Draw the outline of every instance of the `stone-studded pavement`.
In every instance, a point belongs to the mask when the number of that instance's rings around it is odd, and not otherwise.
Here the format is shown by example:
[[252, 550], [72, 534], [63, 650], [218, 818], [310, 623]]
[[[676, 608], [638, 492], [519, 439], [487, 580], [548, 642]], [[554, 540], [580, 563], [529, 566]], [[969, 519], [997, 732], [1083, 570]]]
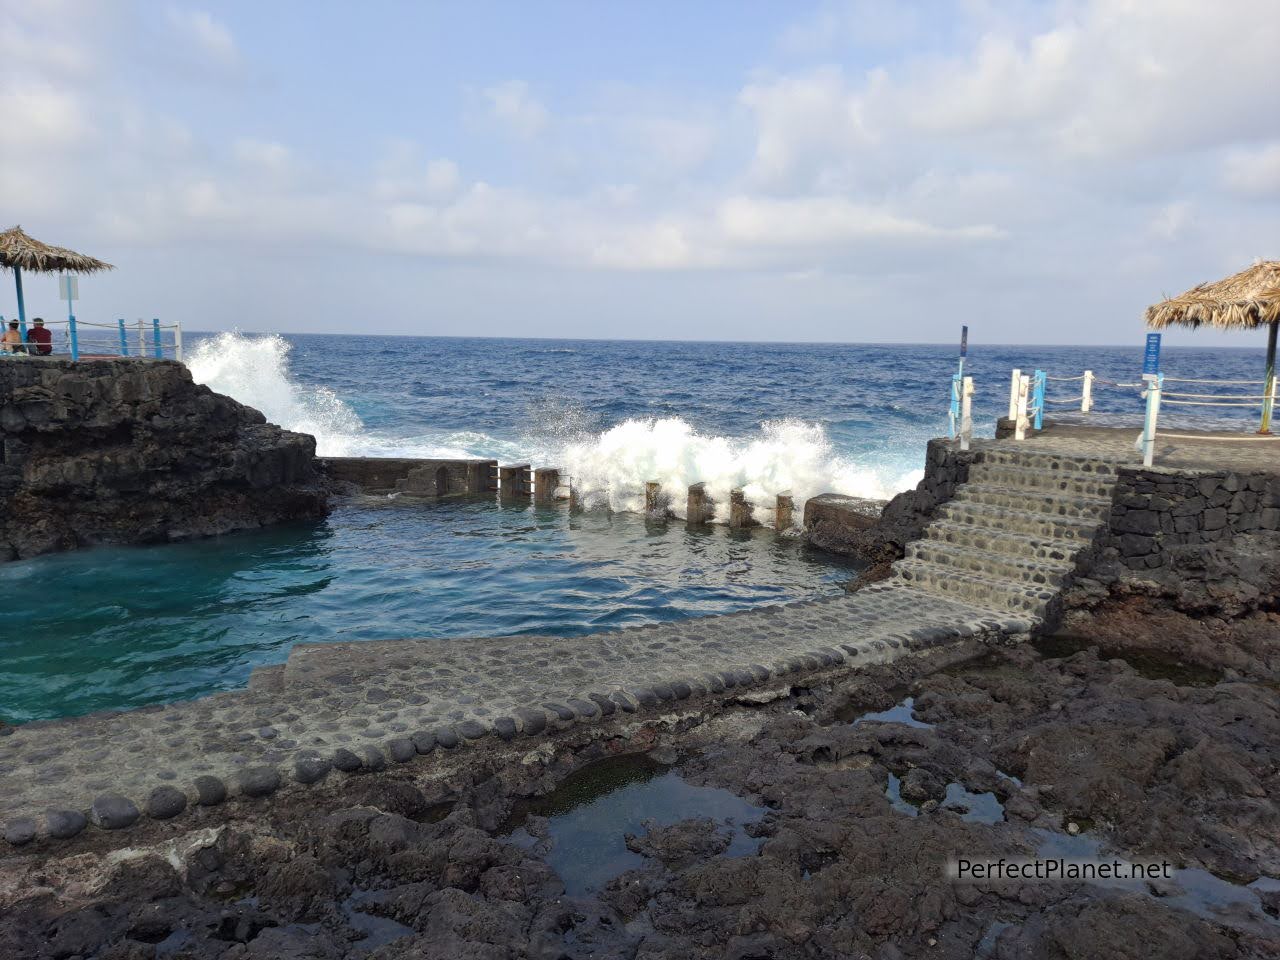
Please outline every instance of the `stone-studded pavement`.
[[[1184, 473], [1193, 470], [1215, 471], [1272, 472], [1280, 471], [1280, 435], [1262, 436], [1245, 431], [1233, 433], [1181, 430], [1158, 431], [1154, 451], [1153, 468]], [[1097, 459], [1132, 466], [1141, 465], [1142, 455], [1134, 443], [1141, 431], [1140, 424], [1129, 429], [1091, 426], [1075, 422], [1045, 423], [1044, 431], [1030, 434], [1024, 442], [1011, 439], [973, 441], [973, 450], [999, 449]]]
[[230, 795], [263, 796], [285, 786], [312, 783], [337, 772], [375, 769], [492, 736], [510, 740], [612, 715], [660, 710], [663, 706], [846, 664], [874, 663], [962, 638], [1024, 634], [1035, 624], [1024, 616], [990, 611], [923, 593], [899, 582], [871, 585], [854, 594], [583, 637], [515, 637], [488, 639], [384, 641], [296, 645], [286, 664], [257, 671], [246, 690], [219, 694], [187, 703], [23, 725], [0, 738], [0, 820], [8, 843], [19, 846], [38, 836], [71, 837], [91, 823], [107, 829], [128, 826], [144, 815], [160, 819], [179, 815], [192, 804], [217, 804]]

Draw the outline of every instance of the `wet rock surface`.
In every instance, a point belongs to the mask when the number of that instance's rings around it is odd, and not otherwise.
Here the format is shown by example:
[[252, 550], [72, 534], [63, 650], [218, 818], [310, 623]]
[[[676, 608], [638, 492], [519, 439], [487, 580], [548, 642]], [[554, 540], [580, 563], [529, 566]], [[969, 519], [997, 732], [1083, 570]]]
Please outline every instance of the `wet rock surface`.
[[13, 362], [0, 365], [0, 498], [7, 508], [0, 516], [0, 562], [100, 543], [150, 543], [212, 535], [290, 520], [319, 518], [327, 513], [327, 482], [317, 468], [314, 438], [269, 425], [261, 413], [193, 382], [187, 368], [176, 361], [108, 360]]
[[[1180, 682], [1159, 675], [1160, 649], [1108, 626], [1125, 611], [1103, 607], [1090, 634], [1055, 643], [994, 648], [978, 659], [925, 675], [912, 659], [871, 668], [831, 687], [796, 689], [773, 702], [661, 724], [640, 719], [614, 737], [532, 749], [520, 762], [460, 767], [444, 781], [431, 781], [405, 764], [351, 778], [345, 794], [306, 794], [279, 804], [213, 808], [199, 831], [155, 821], [123, 851], [119, 834], [98, 834], [97, 858], [23, 846], [0, 861], [0, 956], [136, 958], [441, 958], [1184, 957], [1259, 958], [1280, 955], [1280, 898], [1265, 878], [1280, 878], [1280, 692], [1274, 680], [1274, 620], [1221, 622], [1212, 639], [1217, 658], [1201, 665], [1193, 620], [1162, 623], [1170, 645], [1183, 628], [1182, 666], [1203, 668]], [[564, 892], [590, 864], [556, 857], [557, 818], [605, 807], [620, 783], [589, 776], [603, 764], [644, 752], [652, 784], [669, 777], [741, 798], [757, 813], [730, 824], [713, 810], [626, 810], [630, 829], [606, 823], [600, 842], [639, 863], [579, 895]], [[1173, 879], [1117, 887], [1097, 883], [953, 882], [943, 872], [952, 858], [1031, 857], [1050, 848], [1135, 860], [1169, 859], [1179, 871]], [[537, 811], [521, 820], [526, 842], [513, 838], [511, 816], [532, 803]], [[734, 830], [751, 836], [745, 853], [728, 849]]]

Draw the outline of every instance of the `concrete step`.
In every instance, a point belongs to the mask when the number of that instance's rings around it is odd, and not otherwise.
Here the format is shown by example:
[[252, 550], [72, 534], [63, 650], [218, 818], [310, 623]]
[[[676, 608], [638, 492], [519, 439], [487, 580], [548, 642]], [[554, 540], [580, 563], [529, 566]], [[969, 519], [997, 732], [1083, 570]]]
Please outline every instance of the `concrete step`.
[[1054, 587], [1025, 585], [995, 578], [988, 578], [917, 560], [904, 559], [893, 564], [895, 577], [925, 592], [961, 600], [992, 610], [1005, 610], [1041, 616], [1047, 603], [1058, 593]]
[[1073, 568], [1073, 563], [1065, 560], [1040, 560], [987, 552], [930, 540], [922, 540], [907, 544], [905, 558], [988, 578], [997, 578], [1028, 585], [1059, 588]]
[[1099, 525], [1099, 521], [1049, 515], [970, 501], [952, 500], [940, 507], [936, 515], [940, 519], [962, 524], [1048, 539], [1077, 541], [1081, 545], [1090, 542]]
[[1068, 471], [1052, 471], [1001, 464], [981, 462], [970, 465], [968, 482], [1008, 488], [1063, 493], [1076, 496], [1109, 499], [1116, 483], [1114, 477]]
[[1080, 473], [1113, 478], [1120, 465], [1106, 461], [1057, 453], [1050, 451], [1038, 452], [1001, 448], [981, 450], [978, 462], [994, 465], [1002, 465], [1047, 471], [1070, 473]]
[[1042, 514], [1049, 516], [1086, 520], [1101, 521], [1109, 515], [1111, 508], [1111, 500], [1095, 497], [1084, 497], [1066, 493], [1004, 487], [983, 483], [968, 482], [959, 487], [955, 495], [955, 501], [977, 503], [999, 508]]
[[949, 544], [960, 548], [1028, 559], [1062, 562], [1070, 561], [1084, 544], [1076, 539], [1067, 540], [1048, 537], [1030, 536], [1002, 529], [936, 519], [924, 529], [924, 541]]

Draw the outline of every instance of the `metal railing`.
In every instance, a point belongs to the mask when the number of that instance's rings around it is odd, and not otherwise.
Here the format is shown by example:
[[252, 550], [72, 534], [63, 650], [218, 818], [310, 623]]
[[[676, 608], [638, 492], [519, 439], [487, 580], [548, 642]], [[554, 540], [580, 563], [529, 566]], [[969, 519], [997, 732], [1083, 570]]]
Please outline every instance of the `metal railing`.
[[[50, 335], [48, 344], [29, 337], [39, 327], [31, 326], [18, 330], [22, 341], [18, 344], [0, 344], [0, 357], [55, 358], [69, 357], [73, 360], [107, 357], [129, 357], [145, 359], [170, 359], [183, 360], [183, 341], [181, 323], [162, 324], [157, 317], [147, 322], [139, 318], [134, 324], [118, 318], [114, 323], [98, 323], [70, 318], [64, 320], [44, 321], [43, 326]], [[8, 324], [0, 316], [0, 325], [7, 329]]]
[[[1143, 431], [1138, 443], [1143, 455], [1144, 465], [1152, 465], [1161, 404], [1191, 407], [1261, 409], [1261, 434], [1268, 434], [1277, 395], [1277, 379], [1273, 374], [1267, 381], [1169, 377], [1162, 374], [1149, 374], [1134, 382], [1115, 382], [1098, 377], [1089, 369], [1076, 377], [1050, 377], [1042, 369], [1029, 376], [1014, 368], [1010, 384], [1009, 419], [1015, 423], [1014, 439], [1025, 440], [1028, 428], [1041, 429], [1046, 404], [1066, 405], [1079, 403], [1081, 412], [1087, 414], [1093, 410], [1095, 388], [1138, 389], [1145, 402]], [[1166, 388], [1167, 384], [1185, 384], [1215, 387], [1262, 387], [1260, 394], [1222, 393], [1202, 393]], [[1081, 393], [1076, 396], [1051, 399], [1046, 396], [1048, 382], [1072, 383], [1081, 382]]]
[[975, 390], [973, 378], [957, 373], [952, 376], [951, 391], [951, 401], [949, 413], [950, 435], [952, 439], [959, 438], [961, 450], [968, 450], [972, 437], [972, 402]]

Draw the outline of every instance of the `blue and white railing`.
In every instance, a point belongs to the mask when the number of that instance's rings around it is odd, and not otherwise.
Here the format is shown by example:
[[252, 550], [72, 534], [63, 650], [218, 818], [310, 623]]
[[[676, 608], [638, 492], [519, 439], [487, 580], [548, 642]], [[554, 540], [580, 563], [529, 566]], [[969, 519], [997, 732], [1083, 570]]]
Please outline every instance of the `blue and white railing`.
[[[1145, 403], [1143, 431], [1139, 441], [1145, 465], [1152, 465], [1161, 404], [1191, 407], [1261, 409], [1262, 428], [1259, 434], [1268, 434], [1277, 394], [1277, 381], [1274, 374], [1266, 381], [1168, 377], [1163, 374], [1146, 375], [1142, 380], [1133, 382], [1114, 382], [1097, 377], [1089, 369], [1074, 377], [1050, 377], [1042, 369], [1029, 376], [1014, 368], [1011, 376], [1009, 418], [1015, 425], [1015, 439], [1024, 440], [1029, 429], [1041, 430], [1046, 405], [1079, 405], [1080, 413], [1092, 412], [1095, 387], [1140, 390]], [[1081, 392], [1077, 396], [1053, 398], [1046, 397], [1048, 382], [1072, 383], [1081, 382]], [[1169, 389], [1170, 384], [1200, 385], [1206, 388], [1261, 388], [1261, 393], [1198, 393], [1179, 388]]]
[[[113, 323], [95, 323], [70, 317], [65, 320], [44, 321], [44, 327], [51, 335], [49, 344], [27, 339], [32, 326], [19, 330], [23, 341], [16, 349], [4, 344], [0, 356], [22, 356], [32, 358], [69, 358], [73, 360], [109, 357], [129, 357], [143, 359], [170, 359], [183, 360], [183, 337], [180, 323], [164, 324], [157, 318], [147, 321], [139, 319], [131, 324], [120, 318]], [[0, 325], [7, 326], [1, 316]]]
[[972, 436], [972, 401], [975, 391], [973, 378], [958, 373], [952, 376], [951, 393], [951, 401], [949, 413], [950, 435], [952, 439], [959, 437], [962, 450], [968, 450]]

